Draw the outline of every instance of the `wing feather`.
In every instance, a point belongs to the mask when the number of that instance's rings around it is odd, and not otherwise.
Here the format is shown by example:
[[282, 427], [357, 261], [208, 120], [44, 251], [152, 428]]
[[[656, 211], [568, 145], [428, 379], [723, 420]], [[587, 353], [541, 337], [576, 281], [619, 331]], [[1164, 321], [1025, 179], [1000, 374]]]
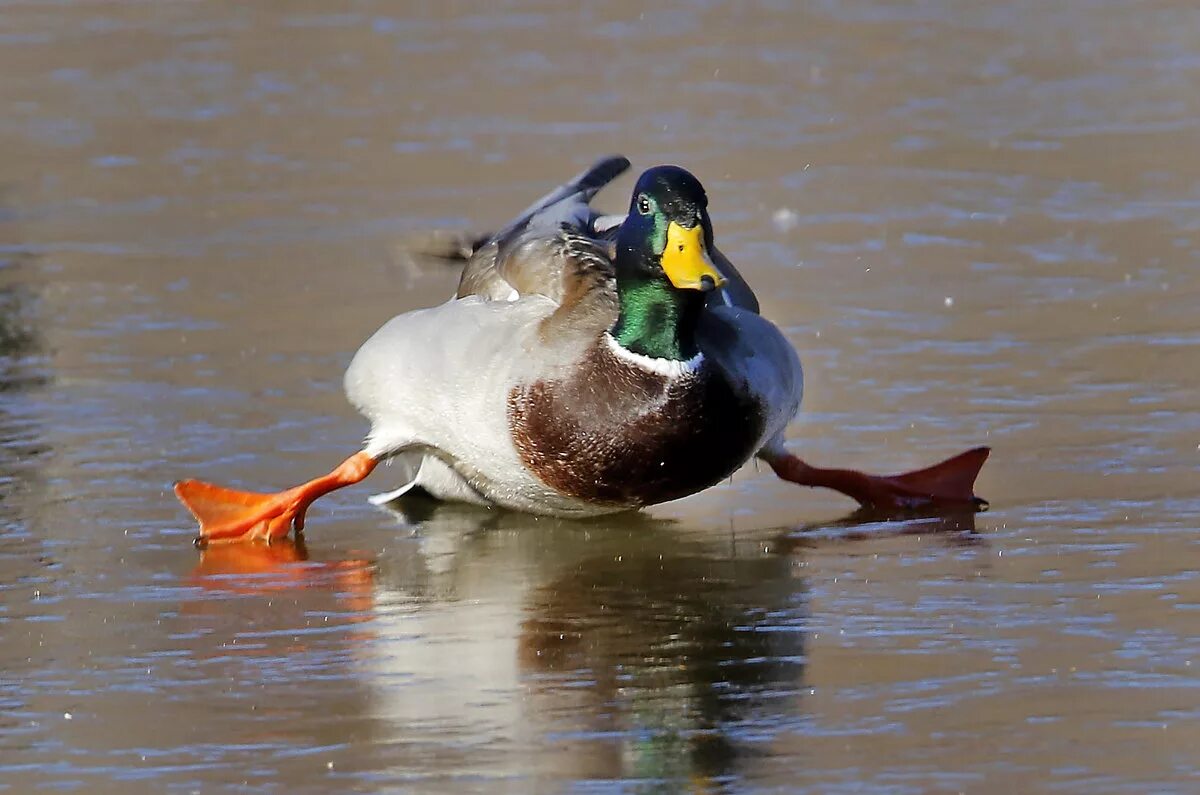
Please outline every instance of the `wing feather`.
[[456, 296], [478, 295], [491, 300], [512, 300], [525, 294], [541, 294], [561, 303], [564, 293], [563, 282], [581, 267], [575, 254], [579, 246], [567, 244], [571, 238], [590, 238], [593, 220], [599, 217], [588, 204], [598, 191], [629, 168], [629, 160], [621, 156], [611, 156], [601, 159], [571, 180], [535, 202], [506, 227], [495, 234], [471, 256], [464, 270]]

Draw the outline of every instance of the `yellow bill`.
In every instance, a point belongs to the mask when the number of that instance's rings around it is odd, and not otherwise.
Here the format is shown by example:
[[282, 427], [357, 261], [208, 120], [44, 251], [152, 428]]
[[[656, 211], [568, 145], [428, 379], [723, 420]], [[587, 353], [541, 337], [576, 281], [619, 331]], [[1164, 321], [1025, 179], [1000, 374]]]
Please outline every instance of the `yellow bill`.
[[661, 257], [662, 267], [673, 286], [679, 289], [690, 289], [703, 290], [721, 286], [727, 281], [719, 272], [710, 258], [705, 246], [702, 225], [698, 224], [689, 230], [673, 221], [668, 224], [666, 246]]

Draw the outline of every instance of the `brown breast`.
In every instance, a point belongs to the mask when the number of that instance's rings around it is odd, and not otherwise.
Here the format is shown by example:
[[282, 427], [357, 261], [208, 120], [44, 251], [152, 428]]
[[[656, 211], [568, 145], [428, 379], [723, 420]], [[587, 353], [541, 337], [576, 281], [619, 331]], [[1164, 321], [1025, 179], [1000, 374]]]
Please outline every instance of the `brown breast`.
[[758, 403], [736, 394], [718, 370], [703, 364], [694, 375], [673, 379], [641, 368], [617, 356], [601, 339], [588, 353], [572, 377], [562, 381], [540, 382], [511, 390], [508, 403], [509, 424], [523, 463], [550, 487], [567, 496], [595, 503], [636, 507], [671, 500], [703, 490], [731, 474], [753, 454], [763, 428], [763, 413]]

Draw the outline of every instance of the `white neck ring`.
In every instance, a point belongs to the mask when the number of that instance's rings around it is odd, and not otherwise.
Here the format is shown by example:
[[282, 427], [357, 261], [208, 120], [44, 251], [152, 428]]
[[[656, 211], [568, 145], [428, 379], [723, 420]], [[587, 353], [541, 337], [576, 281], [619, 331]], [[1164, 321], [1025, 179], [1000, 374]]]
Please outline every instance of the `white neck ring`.
[[699, 352], [689, 360], [678, 360], [647, 356], [632, 351], [620, 345], [610, 332], [605, 332], [604, 338], [609, 348], [618, 358], [644, 370], [668, 377], [672, 379], [695, 375], [699, 371], [704, 359], [703, 354]]

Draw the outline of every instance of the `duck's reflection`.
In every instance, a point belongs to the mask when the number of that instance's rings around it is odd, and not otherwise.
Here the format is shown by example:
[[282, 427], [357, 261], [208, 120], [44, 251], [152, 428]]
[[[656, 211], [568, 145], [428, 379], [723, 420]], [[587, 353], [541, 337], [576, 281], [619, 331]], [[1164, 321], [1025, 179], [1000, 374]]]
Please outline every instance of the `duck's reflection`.
[[670, 524], [637, 514], [588, 522], [566, 522], [445, 506], [428, 515], [409, 512], [404, 521], [417, 523], [426, 566], [417, 581], [402, 582], [383, 563], [381, 613], [401, 618], [383, 632], [404, 653], [400, 666], [410, 677], [452, 680], [455, 692], [396, 693], [389, 717], [406, 725], [460, 723], [478, 731], [488, 727], [530, 752], [511, 769], [550, 778], [635, 778], [653, 781], [705, 781], [726, 776], [772, 731], [762, 731], [795, 713], [803, 676], [805, 596], [796, 561], [747, 542], [731, 550], [727, 536], [700, 538]]
[[[638, 780], [668, 791], [712, 789], [742, 773], [780, 734], [803, 725], [807, 592], [799, 573], [810, 546], [889, 534], [936, 533], [945, 538], [970, 536], [973, 525], [966, 516], [884, 522], [861, 516], [847, 522], [734, 536], [703, 532], [636, 514], [579, 523], [409, 500], [400, 516], [403, 529], [380, 526], [382, 554], [376, 562], [312, 563], [303, 545], [234, 545], [206, 549], [194, 576], [209, 591], [226, 591], [231, 599], [203, 599], [209, 610], [233, 611], [262, 630], [250, 636], [282, 660], [309, 657], [334, 643], [348, 654], [335, 654], [338, 671], [320, 670], [321, 680], [355, 681], [355, 698], [341, 695], [318, 709], [353, 710], [375, 748], [386, 748], [397, 775], [421, 772], [519, 780], [521, 791], [539, 791], [567, 780]], [[322, 592], [351, 605], [356, 631], [314, 636], [315, 648], [279, 628], [309, 622]], [[252, 590], [269, 595], [269, 615], [245, 597]], [[292, 600], [280, 596], [291, 591], [300, 614], [281, 622]], [[319, 702], [321, 689], [310, 684], [304, 697]]]
[[790, 560], [778, 556], [725, 557], [660, 530], [654, 542], [620, 555], [595, 555], [530, 594], [519, 643], [521, 670], [531, 678], [532, 703], [542, 715], [553, 715], [566, 740], [581, 756], [586, 746], [597, 746], [600, 734], [609, 737], [606, 764], [593, 774], [675, 781], [727, 776], [751, 747], [755, 726], [766, 726], [795, 711], [802, 679], [805, 611], [802, 581], [792, 577]]

